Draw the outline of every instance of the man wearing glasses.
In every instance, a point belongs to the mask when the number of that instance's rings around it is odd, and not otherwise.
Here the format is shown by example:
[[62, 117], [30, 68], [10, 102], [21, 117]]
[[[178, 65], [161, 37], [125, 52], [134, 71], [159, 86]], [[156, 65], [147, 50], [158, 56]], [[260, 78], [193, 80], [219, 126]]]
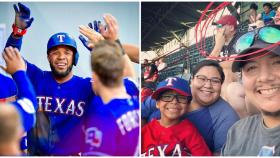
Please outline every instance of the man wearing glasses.
[[245, 90], [245, 94], [247, 98], [254, 106], [260, 110], [261, 114], [254, 115], [241, 120], [234, 125], [229, 131], [227, 137], [227, 141], [222, 151], [222, 155], [227, 156], [241, 155], [244, 156], [280, 156], [280, 108], [279, 104], [280, 100], [280, 45], [280, 34], [279, 25], [275, 25], [273, 26], [266, 26], [255, 31], [246, 33], [237, 40], [236, 46], [236, 50], [240, 51], [239, 55], [246, 55], [234, 61], [232, 68], [232, 72], [241, 72], [243, 85]]

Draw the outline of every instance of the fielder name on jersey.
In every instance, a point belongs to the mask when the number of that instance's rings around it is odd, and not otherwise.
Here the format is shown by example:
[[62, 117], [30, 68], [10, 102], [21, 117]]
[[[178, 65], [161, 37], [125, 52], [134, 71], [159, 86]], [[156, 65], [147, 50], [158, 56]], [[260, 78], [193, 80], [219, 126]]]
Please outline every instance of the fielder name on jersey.
[[50, 97], [46, 96], [37, 96], [37, 100], [39, 107], [38, 111], [40, 112], [57, 113], [57, 114], [70, 115], [80, 117], [84, 114], [84, 110], [85, 102], [83, 101], [76, 101], [72, 99], [70, 100], [65, 99], [67, 98]]

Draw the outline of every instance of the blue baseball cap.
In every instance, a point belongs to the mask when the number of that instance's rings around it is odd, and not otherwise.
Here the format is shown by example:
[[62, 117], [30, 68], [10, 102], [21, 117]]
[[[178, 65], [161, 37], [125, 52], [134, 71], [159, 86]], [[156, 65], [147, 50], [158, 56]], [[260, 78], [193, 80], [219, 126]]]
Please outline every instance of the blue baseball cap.
[[160, 94], [165, 91], [169, 90], [173, 90], [177, 92], [179, 94], [185, 96], [192, 96], [191, 94], [191, 90], [188, 81], [178, 77], [170, 77], [160, 82], [157, 86], [156, 91], [152, 94], [152, 98], [155, 99], [157, 99]]

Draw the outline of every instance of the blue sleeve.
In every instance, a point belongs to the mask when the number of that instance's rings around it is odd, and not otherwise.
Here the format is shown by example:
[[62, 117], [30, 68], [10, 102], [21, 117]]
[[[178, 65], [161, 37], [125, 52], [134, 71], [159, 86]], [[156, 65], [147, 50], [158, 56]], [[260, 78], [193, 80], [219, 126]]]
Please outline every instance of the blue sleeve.
[[[157, 111], [159, 110], [156, 107], [156, 101], [149, 96], [149, 97], [142, 102], [141, 109], [141, 119], [146, 119], [144, 120], [150, 121], [153, 114]], [[161, 116], [155, 116], [158, 118]]]
[[[215, 152], [219, 152], [222, 148], [226, 141], [227, 134], [232, 125], [239, 120], [239, 116], [238, 115], [230, 105], [230, 104], [225, 101], [223, 99], [219, 99], [221, 100], [217, 103], [221, 105], [218, 108], [219, 111], [211, 111], [212, 118], [218, 118], [212, 120], [217, 122], [215, 122], [214, 130], [215, 130], [213, 138], [214, 138], [214, 150]], [[212, 116], [215, 115], [217, 116]]]
[[5, 48], [11, 46], [17, 48], [19, 49], [17, 50], [21, 50], [22, 42], [23, 37], [17, 38], [15, 38], [11, 35], [13, 34], [11, 34], [8, 39], [6, 44]]
[[26, 60], [27, 67], [27, 71], [26, 71], [28, 76], [33, 84], [35, 86], [37, 82], [41, 80], [44, 76], [44, 71], [43, 71], [35, 65], [30, 63], [27, 61]]
[[13, 104], [19, 112], [21, 117], [22, 122], [24, 129], [24, 131], [28, 131], [34, 126], [35, 122], [35, 109], [37, 109], [37, 107], [36, 96], [32, 85], [30, 81], [25, 72], [26, 71], [18, 71], [12, 75], [18, 87], [18, 100], [16, 100]]
[[8, 77], [3, 75], [0, 73], [0, 99], [4, 99], [4, 100], [10, 97], [13, 97], [17, 95], [17, 88], [15, 83], [12, 79]]
[[131, 79], [129, 78], [124, 78], [124, 84], [126, 88], [127, 93], [132, 96], [137, 96], [138, 99], [139, 97], [139, 90], [136, 83]]

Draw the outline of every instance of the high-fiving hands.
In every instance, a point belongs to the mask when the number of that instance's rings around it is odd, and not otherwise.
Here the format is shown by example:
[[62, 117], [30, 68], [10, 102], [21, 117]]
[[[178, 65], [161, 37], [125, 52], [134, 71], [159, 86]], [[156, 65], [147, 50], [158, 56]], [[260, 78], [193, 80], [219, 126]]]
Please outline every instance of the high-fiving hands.
[[15, 23], [18, 27], [22, 29], [26, 29], [26, 28], [30, 27], [34, 19], [33, 16], [31, 19], [30, 16], [30, 9], [24, 5], [20, 3], [18, 3], [18, 7], [15, 3], [13, 6], [16, 14], [15, 21]]
[[103, 17], [106, 24], [107, 25], [103, 25], [100, 21], [94, 21], [92, 25], [92, 23], [89, 23], [89, 26], [85, 26], [83, 25], [79, 26], [79, 29], [80, 33], [87, 37], [89, 39], [87, 40], [81, 35], [79, 37], [79, 38], [87, 49], [91, 51], [99, 41], [103, 40], [116, 41], [119, 37], [119, 28], [117, 22], [117, 21], [113, 16], [109, 14], [105, 14]]
[[6, 63], [6, 67], [5, 67], [1, 65], [0, 66], [4, 71], [12, 75], [17, 71], [21, 70], [25, 71], [26, 70], [26, 66], [25, 62], [21, 56], [18, 49], [16, 48], [10, 47], [6, 47], [4, 51], [2, 55], [3, 55], [3, 59], [4, 59]]
[[31, 19], [30, 16], [30, 9], [24, 5], [20, 3], [18, 3], [18, 7], [15, 3], [13, 6], [15, 11], [15, 21], [13, 27], [13, 34], [17, 36], [22, 36], [26, 33], [26, 29], [31, 26], [32, 23], [34, 19], [33, 16]]

